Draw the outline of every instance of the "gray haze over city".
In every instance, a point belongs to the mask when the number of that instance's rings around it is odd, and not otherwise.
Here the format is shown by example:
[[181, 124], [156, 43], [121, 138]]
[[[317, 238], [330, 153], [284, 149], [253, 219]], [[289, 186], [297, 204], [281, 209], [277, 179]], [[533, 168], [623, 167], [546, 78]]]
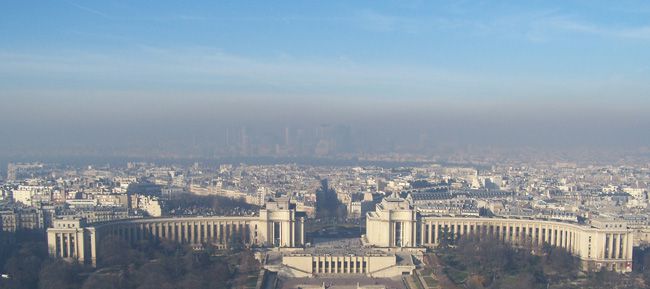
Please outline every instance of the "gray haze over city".
[[[78, 155], [101, 155], [157, 157], [188, 155], [197, 157], [234, 156], [294, 156], [323, 157], [354, 153], [401, 152], [423, 154], [469, 148], [493, 148], [498, 149], [529, 148], [542, 151], [568, 151], [576, 149], [619, 150], [637, 151], [648, 147], [650, 136], [647, 132], [650, 125], [649, 107], [644, 103], [599, 103], [552, 98], [534, 103], [512, 99], [483, 100], [479, 99], [439, 100], [433, 92], [431, 99], [418, 99], [406, 102], [370, 96], [342, 98], [306, 94], [300, 97], [265, 96], [253, 97], [225, 97], [214, 93], [200, 96], [179, 93], [162, 93], [156, 96], [122, 95], [99, 96], [7, 97], [0, 110], [2, 156], [46, 156], [55, 154]], [[332, 138], [332, 147], [316, 153], [315, 146], [324, 138]], [[289, 146], [303, 146], [288, 151]]]

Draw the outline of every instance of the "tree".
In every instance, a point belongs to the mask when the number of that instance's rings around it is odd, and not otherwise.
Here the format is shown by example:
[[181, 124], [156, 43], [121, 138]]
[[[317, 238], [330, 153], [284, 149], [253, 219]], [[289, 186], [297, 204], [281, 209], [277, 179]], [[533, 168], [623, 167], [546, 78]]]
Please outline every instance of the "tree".
[[19, 250], [12, 255], [7, 261], [5, 266], [5, 270], [10, 277], [7, 282], [3, 283], [1, 288], [37, 288], [38, 286], [39, 274], [42, 262], [47, 258], [47, 250], [44, 242], [28, 242], [21, 245]]
[[[122, 274], [116, 273], [109, 273], [105, 274], [101, 273], [93, 273], [86, 279], [81, 287], [83, 289], [107, 289], [124, 288], [128, 288]], [[163, 287], [158, 289], [163, 289]]]
[[82, 270], [81, 266], [77, 263], [69, 263], [62, 260], [48, 260], [41, 269], [39, 275], [39, 289], [72, 289], [79, 288], [81, 284], [80, 274]]
[[144, 254], [139, 251], [133, 249], [129, 243], [119, 237], [112, 235], [108, 235], [101, 240], [98, 246], [98, 259], [102, 262], [99, 264], [103, 267], [107, 267], [116, 266], [124, 268], [131, 265], [139, 265], [145, 262]]

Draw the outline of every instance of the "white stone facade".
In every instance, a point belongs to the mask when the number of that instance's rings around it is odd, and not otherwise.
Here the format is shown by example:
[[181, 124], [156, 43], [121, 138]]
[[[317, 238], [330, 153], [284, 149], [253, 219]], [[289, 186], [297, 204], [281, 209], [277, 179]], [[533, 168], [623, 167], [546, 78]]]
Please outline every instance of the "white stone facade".
[[517, 245], [530, 244], [540, 246], [545, 243], [550, 245], [564, 248], [581, 259], [585, 268], [597, 270], [602, 267], [618, 271], [629, 272], [632, 268], [633, 231], [623, 223], [617, 222], [607, 224], [595, 221], [589, 225], [566, 222], [526, 219], [464, 217], [445, 217], [421, 215], [405, 200], [394, 195], [385, 199], [376, 207], [376, 211], [367, 213], [367, 228], [365, 240], [369, 246], [384, 248], [435, 247], [445, 238], [459, 238], [469, 234], [488, 235]]
[[146, 239], [164, 239], [193, 245], [212, 244], [219, 246], [224, 246], [234, 241], [253, 246], [272, 247], [299, 247], [304, 245], [304, 214], [295, 211], [295, 205], [286, 199], [275, 202], [268, 202], [266, 207], [260, 210], [260, 216], [240, 217], [225, 217], [221, 216], [207, 217], [150, 218], [142, 219], [128, 219], [90, 225], [85, 225], [83, 220], [54, 220], [54, 228], [47, 229], [48, 239], [48, 246], [50, 255], [67, 259], [76, 259], [80, 262], [95, 265], [97, 261], [97, 249], [102, 239], [110, 234], [130, 242]]

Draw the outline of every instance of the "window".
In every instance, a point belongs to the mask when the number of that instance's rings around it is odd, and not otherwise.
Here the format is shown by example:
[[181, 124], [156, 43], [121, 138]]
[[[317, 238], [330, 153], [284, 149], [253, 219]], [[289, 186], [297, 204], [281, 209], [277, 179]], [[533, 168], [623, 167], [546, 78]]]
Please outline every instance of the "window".
[[395, 246], [401, 247], [402, 245], [402, 223], [400, 222], [396, 222], [395, 225], [395, 233], [394, 238], [395, 242]]
[[424, 238], [424, 242], [425, 244], [429, 243], [429, 235], [430, 227], [428, 224], [426, 225], [425, 226]]
[[274, 222], [273, 225], [273, 242], [274, 246], [278, 247], [282, 244], [280, 244], [281, 236], [281, 232], [280, 223], [278, 222]]

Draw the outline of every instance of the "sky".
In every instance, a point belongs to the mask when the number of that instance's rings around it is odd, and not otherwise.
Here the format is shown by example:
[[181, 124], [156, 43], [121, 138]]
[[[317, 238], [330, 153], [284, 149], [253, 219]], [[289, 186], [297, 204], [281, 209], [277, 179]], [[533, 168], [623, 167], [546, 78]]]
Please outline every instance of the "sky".
[[[37, 143], [36, 148], [55, 142], [63, 145], [93, 140], [88, 143], [119, 142], [120, 136], [135, 139], [163, 133], [183, 139], [189, 130], [197, 135], [213, 126], [318, 124], [323, 122], [348, 124], [357, 129], [382, 133], [387, 130], [420, 132], [425, 131], [465, 144], [482, 143], [524, 145], [543, 144], [550, 139], [566, 139], [570, 145], [597, 144], [647, 146], [650, 141], [650, 4], [646, 1], [164, 1], [28, 1], [0, 1], [0, 135], [0, 148], [15, 149], [26, 143]], [[562, 146], [562, 140], [548, 142]]]

